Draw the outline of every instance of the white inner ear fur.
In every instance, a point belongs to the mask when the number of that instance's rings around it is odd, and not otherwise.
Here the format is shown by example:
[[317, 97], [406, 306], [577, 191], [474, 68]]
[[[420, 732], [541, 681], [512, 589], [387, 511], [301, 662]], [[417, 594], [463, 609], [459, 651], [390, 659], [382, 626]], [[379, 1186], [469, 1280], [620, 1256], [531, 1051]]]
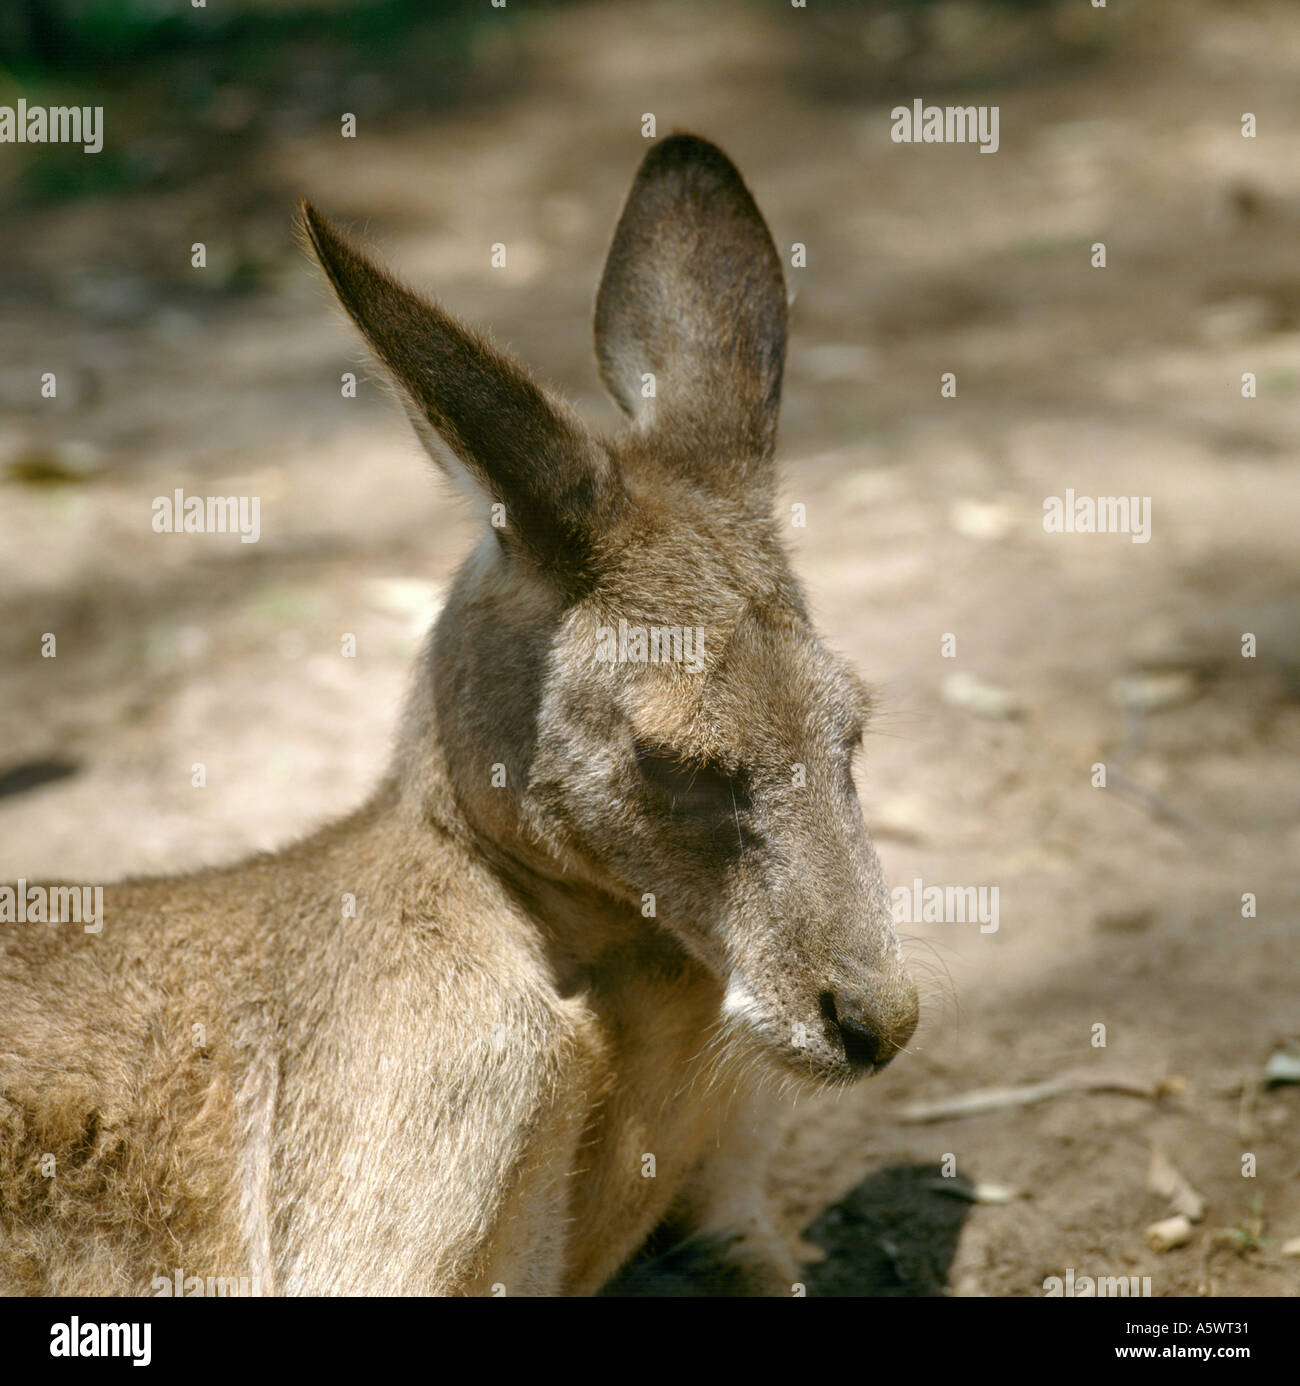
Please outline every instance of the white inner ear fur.
[[476, 515], [489, 523], [494, 498], [410, 400], [402, 397], [403, 406], [417, 436], [427, 452], [451, 484], [458, 496], [467, 501]]

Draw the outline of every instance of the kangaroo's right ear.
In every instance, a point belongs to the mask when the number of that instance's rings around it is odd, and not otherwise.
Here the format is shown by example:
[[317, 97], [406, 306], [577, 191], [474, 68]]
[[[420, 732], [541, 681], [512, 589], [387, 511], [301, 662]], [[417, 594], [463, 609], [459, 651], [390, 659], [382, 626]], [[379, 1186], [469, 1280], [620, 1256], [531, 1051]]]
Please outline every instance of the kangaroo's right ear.
[[750, 490], [770, 481], [786, 341], [787, 300], [780, 260], [764, 220], [735, 166], [717, 146], [691, 135], [675, 134], [650, 149], [639, 170], [616, 229], [597, 298], [595, 324], [597, 355], [602, 378], [618, 404], [654, 442], [658, 453], [708, 486]]
[[418, 434], [438, 463], [454, 477], [458, 463], [490, 498], [505, 505], [506, 527], [497, 531], [508, 544], [519, 544], [552, 575], [580, 581], [609, 507], [615, 503], [619, 487], [609, 456], [566, 404], [548, 394], [518, 363], [501, 353], [439, 308], [397, 282], [345, 239], [325, 218], [304, 201], [301, 205], [302, 228], [342, 304], [396, 384]]

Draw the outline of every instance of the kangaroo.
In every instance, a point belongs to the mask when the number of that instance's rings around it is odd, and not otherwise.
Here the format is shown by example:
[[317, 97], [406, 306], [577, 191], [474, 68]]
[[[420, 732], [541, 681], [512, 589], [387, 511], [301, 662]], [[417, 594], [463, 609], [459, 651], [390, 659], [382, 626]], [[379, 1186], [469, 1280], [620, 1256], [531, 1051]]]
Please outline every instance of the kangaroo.
[[10, 1293], [147, 1294], [182, 1276], [255, 1278], [264, 1294], [595, 1294], [647, 1244], [715, 1247], [751, 1291], [790, 1294], [799, 1262], [764, 1201], [765, 1168], [787, 1092], [844, 1084], [877, 1071], [909, 1042], [919, 1014], [849, 766], [872, 705], [865, 684], [818, 639], [774, 521], [775, 437], [786, 341], [787, 293], [771, 234], [736, 168], [714, 144], [678, 133], [647, 152], [618, 221], [594, 309], [598, 370], [627, 422], [602, 438], [506, 355], [386, 273], [306, 202], [300, 225], [322, 269], [440, 467], [481, 497], [487, 519], [424, 649], [389, 771], [365, 807], [304, 841], [235, 866], [106, 887], [101, 933], [47, 924], [0, 925], [0, 1288]]

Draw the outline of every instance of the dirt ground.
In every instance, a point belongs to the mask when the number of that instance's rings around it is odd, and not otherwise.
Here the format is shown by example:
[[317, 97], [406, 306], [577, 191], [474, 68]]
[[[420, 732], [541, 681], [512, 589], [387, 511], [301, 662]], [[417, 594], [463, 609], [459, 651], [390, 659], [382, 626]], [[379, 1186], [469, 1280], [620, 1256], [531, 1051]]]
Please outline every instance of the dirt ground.
[[[0, 876], [95, 881], [224, 861], [287, 841], [359, 802], [382, 770], [415, 647], [472, 533], [469, 519], [432, 477], [397, 410], [369, 377], [345, 400], [338, 381], [362, 356], [291, 236], [299, 194], [366, 234], [399, 271], [515, 350], [600, 423], [612, 420], [591, 360], [590, 308], [603, 252], [637, 160], [643, 113], [718, 141], [743, 169], [781, 247], [807, 245], [807, 267], [787, 271], [795, 295], [781, 443], [791, 544], [824, 632], [879, 688], [881, 710], [859, 788], [890, 882], [998, 887], [998, 930], [948, 922], [903, 926], [925, 1001], [914, 1049], [870, 1084], [798, 1104], [774, 1178], [784, 1216], [830, 1254], [807, 1272], [810, 1294], [1040, 1295], [1048, 1275], [1150, 1275], [1154, 1294], [1296, 1293], [1300, 1263], [1280, 1246], [1300, 1234], [1300, 1087], [1259, 1082], [1266, 1058], [1299, 1029], [1300, 559], [1300, 80], [1300, 20], [1289, 3], [1153, 3], [1024, 12], [949, 5], [908, 24], [860, 7], [649, 3], [504, 11], [500, 34], [477, 41], [459, 99], [438, 101], [413, 78], [290, 62], [300, 78], [269, 115], [234, 73], [198, 111], [122, 92], [109, 106], [177, 176], [92, 197], [12, 201], [0, 224], [0, 612], [0, 775]], [[914, 99], [1000, 105], [1001, 149], [892, 144], [889, 108]], [[262, 539], [155, 535], [150, 502], [173, 491], [261, 496]], [[1067, 1075], [1108, 1076], [1154, 1094], [1083, 1091], [973, 1116], [909, 1122], [908, 1105]], [[1080, 494], [1150, 496], [1151, 539], [1043, 532], [1044, 498]], [[1152, 1143], [1168, 1152], [1208, 1204], [1189, 1244], [1158, 1255], [1143, 1230], [1169, 1210], [1145, 1185]], [[1012, 717], [957, 697], [951, 676], [968, 674], [1015, 700]], [[359, 110], [359, 138], [339, 138], [338, 110]], [[58, 373], [58, 399], [38, 398], [44, 370]], [[207, 270], [189, 267], [195, 241], [209, 246]]]

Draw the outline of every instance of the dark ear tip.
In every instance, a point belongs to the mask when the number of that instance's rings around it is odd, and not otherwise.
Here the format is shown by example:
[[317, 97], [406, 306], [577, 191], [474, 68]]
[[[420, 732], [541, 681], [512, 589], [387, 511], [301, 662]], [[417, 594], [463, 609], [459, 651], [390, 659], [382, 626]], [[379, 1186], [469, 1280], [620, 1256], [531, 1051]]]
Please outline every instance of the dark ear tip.
[[350, 258], [355, 258], [356, 253], [339, 230], [306, 199], [301, 198], [298, 205], [297, 231], [304, 248], [314, 257], [338, 287], [337, 272], [342, 264]]
[[660, 155], [670, 155], [675, 158], [694, 158], [714, 156], [726, 157], [715, 143], [687, 131], [675, 130], [654, 147]]
[[319, 252], [323, 240], [337, 240], [338, 236], [328, 221], [304, 196], [298, 200], [298, 208], [297, 227], [301, 236], [305, 238], [309, 244]]
[[737, 167], [716, 144], [690, 133], [675, 131], [650, 149], [642, 163], [642, 175], [687, 171], [704, 171], [729, 180], [742, 181]]

